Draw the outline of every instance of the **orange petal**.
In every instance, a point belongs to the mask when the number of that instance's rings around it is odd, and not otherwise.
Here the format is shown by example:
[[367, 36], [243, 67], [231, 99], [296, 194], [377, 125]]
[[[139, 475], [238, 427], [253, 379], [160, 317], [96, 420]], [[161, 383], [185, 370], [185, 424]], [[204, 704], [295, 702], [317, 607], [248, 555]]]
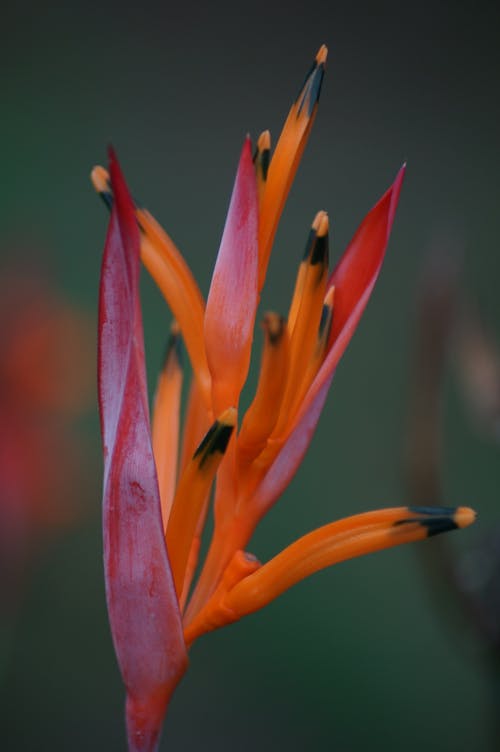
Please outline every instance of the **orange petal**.
[[207, 432], [214, 419], [211, 410], [207, 411], [199, 385], [198, 381], [192, 377], [188, 398], [183, 427], [182, 447], [180, 463], [180, 470], [183, 471], [188, 463], [191, 459], [197, 447]]
[[[188, 266], [173, 242], [149, 212], [136, 206], [135, 211], [141, 232], [141, 259], [158, 286], [179, 324], [194, 372], [199, 382], [208, 408], [210, 403], [210, 377], [204, 347], [203, 332], [204, 300]], [[91, 177], [94, 186], [108, 208], [112, 206], [114, 198], [109, 182], [109, 175], [103, 167], [98, 166], [93, 169]]]
[[263, 286], [273, 242], [279, 220], [316, 115], [327, 55], [327, 48], [323, 45], [319, 50], [297, 98], [291, 108], [270, 163], [261, 205], [259, 229], [259, 291]]
[[166, 537], [169, 556], [176, 589], [179, 598], [182, 592], [190, 550], [198, 528], [200, 518], [204, 512], [206, 500], [216, 473], [225, 452], [236, 422], [236, 410], [230, 407], [219, 418], [210, 429], [182, 474], [177, 488], [168, 523]]
[[[322, 527], [301, 538], [264, 565], [254, 567], [254, 571], [247, 575], [242, 571], [239, 579], [233, 575], [234, 586], [228, 585], [224, 588], [224, 578], [220, 586], [211, 599], [184, 632], [188, 644], [205, 632], [236, 620], [263, 607], [304, 578], [324, 568], [349, 559], [405, 543], [409, 543], [472, 524], [475, 519], [475, 511], [465, 507], [454, 508], [440, 507], [399, 507], [371, 512], [350, 517]], [[230, 566], [234, 570], [236, 556]]]
[[265, 336], [259, 379], [255, 397], [245, 415], [238, 438], [238, 454], [239, 460], [246, 464], [256, 457], [264, 447], [266, 442], [274, 427], [279, 414], [288, 366], [288, 334], [285, 320], [281, 317], [274, 313], [268, 313], [264, 318], [263, 325]]
[[180, 341], [178, 324], [174, 322], [171, 328], [171, 335], [164, 364], [158, 380], [152, 417], [152, 441], [157, 471], [160, 494], [163, 526], [165, 530], [174, 496], [177, 471], [180, 412], [180, 405], [183, 376], [179, 353]]
[[315, 217], [306, 247], [305, 257], [298, 274], [301, 279], [300, 289], [298, 280], [291, 309], [296, 308], [296, 314], [289, 330], [290, 348], [288, 375], [281, 406], [279, 419], [273, 433], [276, 438], [286, 433], [286, 427], [292, 420], [303, 396], [302, 384], [316, 346], [317, 334], [322, 312], [328, 272], [328, 232], [329, 226], [327, 214], [322, 210]]
[[300, 400], [307, 390], [318, 371], [323, 361], [325, 356], [330, 335], [333, 318], [334, 301], [335, 287], [332, 285], [328, 290], [324, 300], [314, 351], [303, 379], [300, 392]]

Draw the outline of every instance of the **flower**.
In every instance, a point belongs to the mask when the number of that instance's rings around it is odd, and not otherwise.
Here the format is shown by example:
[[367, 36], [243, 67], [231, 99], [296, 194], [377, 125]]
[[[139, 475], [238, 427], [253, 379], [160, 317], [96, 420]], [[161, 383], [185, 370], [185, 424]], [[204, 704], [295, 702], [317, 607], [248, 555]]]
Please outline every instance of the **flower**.
[[[127, 691], [127, 719], [130, 749], [155, 749], [171, 692], [186, 669], [188, 647], [201, 635], [257, 610], [304, 577], [335, 562], [471, 524], [475, 514], [468, 508], [401, 507], [366, 513], [326, 525], [300, 539], [263, 565], [246, 550], [255, 527], [290, 482], [310, 443], [337, 364], [359, 321], [380, 270], [398, 202], [405, 167], [364, 220], [332, 274], [328, 270], [328, 215], [321, 210], [312, 223], [287, 318], [269, 312], [263, 319], [265, 340], [256, 395], [237, 431], [239, 398], [248, 373], [255, 317], [278, 222], [316, 113], [327, 53], [324, 45], [319, 51], [287, 119], [272, 157], [268, 131], [259, 136], [254, 156], [248, 137], [243, 146], [223, 235], [206, 303], [178, 249], [149, 213], [132, 201], [115, 155], [110, 152], [110, 174], [101, 167], [93, 168], [93, 184], [111, 210], [101, 277], [99, 340], [99, 392], [104, 451], [104, 554], [108, 606], [115, 647]], [[151, 428], [148, 411], [138, 279], [140, 258], [158, 285], [175, 317], [171, 340], [157, 388]], [[180, 400], [183, 376], [177, 346], [181, 332], [194, 371], [180, 450]], [[214, 532], [195, 587], [191, 589], [212, 487], [215, 480]]]

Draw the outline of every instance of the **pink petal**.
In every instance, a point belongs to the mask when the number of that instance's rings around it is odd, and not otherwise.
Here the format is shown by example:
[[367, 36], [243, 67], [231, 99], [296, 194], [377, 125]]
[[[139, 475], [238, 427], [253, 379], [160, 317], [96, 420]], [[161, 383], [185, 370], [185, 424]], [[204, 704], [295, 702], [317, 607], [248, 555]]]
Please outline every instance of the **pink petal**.
[[313, 436], [328, 393], [333, 374], [324, 382], [310, 405], [308, 410], [294, 427], [256, 492], [259, 517], [263, 515], [273, 505], [289, 484], [297, 471], [305, 455]]
[[239, 395], [247, 377], [258, 298], [258, 211], [256, 177], [252, 159], [250, 138], [246, 138], [242, 151], [222, 239], [213, 275], [206, 308], [205, 321], [205, 341], [208, 363], [213, 379], [212, 395], [214, 414], [218, 414], [228, 407], [237, 406]]
[[99, 319], [99, 401], [104, 450], [103, 528], [106, 591], [111, 630], [120, 668], [127, 690], [127, 718], [130, 750], [155, 750], [169, 697], [185, 670], [187, 659], [178, 604], [170, 570], [162, 528], [158, 486], [152, 450], [147, 400], [143, 337], [139, 295], [139, 233], [132, 202], [116, 159], [111, 152], [110, 157], [111, 180], [115, 198], [104, 253], [101, 276]]

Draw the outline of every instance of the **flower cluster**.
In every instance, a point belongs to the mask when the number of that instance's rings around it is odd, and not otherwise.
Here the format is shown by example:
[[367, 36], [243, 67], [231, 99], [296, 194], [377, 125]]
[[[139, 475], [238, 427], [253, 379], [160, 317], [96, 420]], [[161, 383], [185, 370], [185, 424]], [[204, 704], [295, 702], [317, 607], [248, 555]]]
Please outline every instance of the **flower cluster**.
[[[333, 272], [328, 271], [328, 215], [321, 210], [312, 222], [287, 317], [271, 312], [263, 316], [264, 342], [256, 395], [243, 417], [239, 415], [239, 398], [248, 374], [255, 319], [278, 222], [317, 111], [327, 52], [321, 47], [288, 116], [273, 154], [268, 131], [259, 136], [254, 153], [249, 138], [243, 146], [219, 251], [206, 303], [178, 248], [148, 212], [133, 202], [114, 154], [110, 154], [110, 171], [97, 166], [92, 175], [95, 187], [111, 211], [101, 277], [99, 335], [99, 392], [104, 451], [104, 552], [108, 606], [115, 647], [127, 691], [127, 719], [130, 749], [155, 750], [169, 697], [186, 668], [188, 647], [202, 634], [235, 621], [260, 608], [305, 577], [339, 561], [470, 524], [475, 516], [469, 509], [399, 507], [370, 512], [334, 522], [302, 537], [265, 564], [246, 551], [256, 526], [290, 482], [310, 443], [337, 365], [359, 321], [379, 273], [392, 226], [405, 168], [365, 218]], [[174, 315], [171, 340], [157, 388], [150, 426], [138, 284], [140, 258], [160, 289]], [[180, 405], [183, 375], [177, 347], [181, 334], [190, 359], [192, 375], [184, 427], [180, 430]], [[209, 548], [196, 581], [200, 545], [214, 484], [214, 528]]]

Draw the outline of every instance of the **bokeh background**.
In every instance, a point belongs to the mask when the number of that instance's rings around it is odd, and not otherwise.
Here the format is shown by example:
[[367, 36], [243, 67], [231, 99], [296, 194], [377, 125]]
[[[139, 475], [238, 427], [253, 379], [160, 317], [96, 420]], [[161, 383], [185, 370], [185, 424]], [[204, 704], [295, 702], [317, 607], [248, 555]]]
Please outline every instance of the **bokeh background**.
[[[207, 291], [243, 137], [269, 127], [275, 138], [318, 46], [325, 41], [330, 53], [319, 114], [280, 227], [262, 307], [286, 311], [296, 268], [312, 218], [320, 207], [329, 211], [333, 230], [332, 256], [336, 260], [366, 212], [386, 189], [403, 161], [408, 160], [408, 172], [384, 269], [364, 319], [339, 368], [320, 425], [303, 468], [255, 536], [252, 551], [264, 560], [302, 533], [339, 516], [406, 501], [403, 469], [414, 342], [416, 290], [429, 249], [444, 240], [461, 255], [464, 285], [500, 339], [500, 263], [499, 114], [500, 10], [495, 2], [288, 2], [84, 3], [44, 4], [28, 1], [3, 10], [0, 78], [2, 82], [0, 240], [1, 268], [37, 268], [65, 300], [95, 323], [100, 259], [107, 218], [87, 179], [93, 165], [106, 160], [106, 144], [113, 142], [134, 192], [169, 230]], [[493, 662], [465, 617], [437, 608], [413, 546], [342, 564], [297, 586], [264, 611], [200, 640], [193, 648], [190, 668], [171, 704], [162, 744], [164, 750], [413, 750], [496, 750], [494, 727], [500, 708]], [[31, 560], [15, 616], [2, 631], [0, 694], [0, 746], [5, 751], [124, 750], [123, 691], [112, 648], [105, 607], [101, 559], [100, 508], [101, 463], [97, 413], [93, 400], [74, 425], [85, 466], [66, 493], [78, 509], [69, 525], [44, 539]], [[451, 540], [457, 550], [466, 549], [500, 518], [498, 445], [473, 430], [452, 377], [445, 387], [443, 476], [446, 501], [475, 506], [481, 514], [478, 525]], [[171, 316], [144, 274], [143, 288], [150, 385], [154, 382]]]

